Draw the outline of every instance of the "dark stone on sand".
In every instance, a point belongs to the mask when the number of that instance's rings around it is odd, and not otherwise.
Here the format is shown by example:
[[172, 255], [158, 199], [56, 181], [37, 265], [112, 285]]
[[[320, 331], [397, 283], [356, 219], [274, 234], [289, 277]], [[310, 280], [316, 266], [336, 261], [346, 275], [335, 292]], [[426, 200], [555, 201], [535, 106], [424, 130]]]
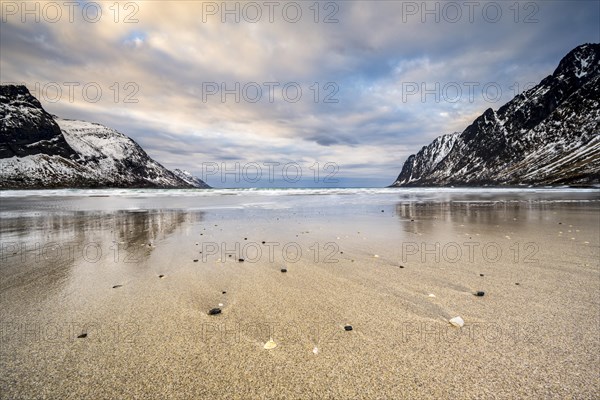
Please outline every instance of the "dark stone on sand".
[[345, 325], [347, 326], [344, 326], [345, 331], [352, 331], [353, 329], [354, 328], [350, 325]]
[[402, 265], [400, 265], [399, 268], [404, 269], [402, 268], [406, 268]]
[[248, 240], [247, 236], [246, 238], [245, 236], [244, 240]]
[[482, 291], [478, 291], [474, 294], [479, 297], [483, 297], [485, 294], [486, 293]]
[[385, 210], [381, 210], [382, 214], [384, 211]]
[[162, 279], [163, 277], [164, 279], [164, 275], [162, 274], [158, 275], [158, 277]]
[[85, 338], [87, 337], [87, 333], [83, 333], [79, 335], [78, 334], [77, 338]]
[[286, 273], [287, 271], [287, 269], [286, 268], [282, 268], [280, 271], [283, 273]]
[[244, 259], [243, 258], [239, 258], [238, 261], [240, 262], [244, 262]]
[[481, 277], [485, 276], [483, 275], [485, 274], [480, 274]]
[[122, 285], [118, 284], [119, 285], [114, 285], [112, 288], [114, 289], [122, 287]]
[[516, 285], [521, 285], [518, 283], [518, 282], [514, 284]]
[[194, 259], [193, 262], [198, 262], [199, 260], [198, 259]]
[[265, 244], [267, 242], [263, 241], [262, 240], [262, 244]]
[[221, 309], [219, 308], [214, 308], [210, 310], [209, 310], [208, 314], [211, 315], [216, 315], [221, 314]]
[[562, 224], [562, 222], [557, 223], [560, 224]]
[[227, 292], [226, 291], [222, 291], [222, 294], [226, 294]]

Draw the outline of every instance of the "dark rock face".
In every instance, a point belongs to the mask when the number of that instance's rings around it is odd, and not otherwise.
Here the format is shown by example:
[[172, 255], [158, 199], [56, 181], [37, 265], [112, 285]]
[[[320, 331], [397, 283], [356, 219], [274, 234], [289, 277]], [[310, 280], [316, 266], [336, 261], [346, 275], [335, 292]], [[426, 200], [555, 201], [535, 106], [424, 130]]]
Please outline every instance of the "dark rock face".
[[65, 140], [59, 127], [50, 114], [45, 111], [38, 100], [32, 96], [26, 87], [13, 85], [1, 85], [0, 90], [0, 158], [21, 157], [37, 154], [58, 155], [67, 158], [76, 157], [75, 153]]
[[535, 87], [519, 95], [498, 110], [488, 109], [461, 133], [442, 136], [407, 159], [399, 176], [392, 186], [450, 186], [515, 185], [586, 185], [600, 183], [600, 44], [585, 44], [576, 48], [564, 57], [553, 74], [545, 78]]
[[22, 189], [27, 188], [104, 188], [108, 187], [131, 188], [180, 188], [209, 187], [204, 182], [181, 171], [181, 175], [190, 179], [184, 179], [153, 160], [135, 141], [113, 129], [94, 123], [56, 118], [45, 111], [38, 100], [24, 86], [2, 85], [0, 92], [0, 188]]

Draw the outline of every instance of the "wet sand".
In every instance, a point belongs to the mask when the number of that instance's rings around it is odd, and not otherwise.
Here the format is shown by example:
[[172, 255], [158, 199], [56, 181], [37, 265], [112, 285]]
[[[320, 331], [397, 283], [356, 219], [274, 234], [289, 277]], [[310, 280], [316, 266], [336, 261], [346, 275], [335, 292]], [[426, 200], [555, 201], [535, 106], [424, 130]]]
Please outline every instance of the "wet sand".
[[[371, 199], [331, 196], [309, 196], [300, 200], [266, 199], [241, 206], [238, 200], [210, 200], [223, 207], [191, 207], [153, 198], [117, 199], [111, 209], [104, 198], [51, 198], [23, 201], [2, 199], [2, 226], [0, 398], [106, 399], [111, 398], [274, 398], [278, 399], [367, 398], [597, 398], [600, 394], [600, 215], [597, 194], [589, 194], [587, 201], [559, 201], [467, 199], [428, 201], [376, 195]], [[459, 315], [464, 320], [463, 328], [452, 327], [448, 320]], [[263, 347], [270, 339], [278, 345], [271, 350]], [[222, 313], [210, 316], [207, 311], [219, 307]], [[85, 202], [92, 207], [72, 209]]]

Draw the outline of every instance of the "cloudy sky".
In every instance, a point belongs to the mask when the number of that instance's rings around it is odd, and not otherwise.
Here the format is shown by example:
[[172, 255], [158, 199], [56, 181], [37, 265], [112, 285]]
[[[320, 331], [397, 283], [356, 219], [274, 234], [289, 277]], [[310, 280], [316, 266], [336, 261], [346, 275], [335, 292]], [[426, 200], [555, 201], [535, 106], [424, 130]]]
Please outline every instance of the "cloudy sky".
[[[1, 0], [0, 81], [26, 84], [49, 112], [63, 117], [103, 123], [133, 138], [155, 159], [169, 168], [182, 168], [204, 177], [214, 187], [249, 186], [383, 186], [393, 183], [405, 159], [441, 134], [461, 131], [489, 106], [496, 109], [520, 92], [553, 72], [561, 58], [575, 46], [588, 42], [600, 42], [600, 1], [447, 2], [373, 1], [297, 1], [217, 2], [187, 1], [27, 2]], [[262, 177], [256, 181], [257, 165], [261, 167]], [[300, 170], [303, 178], [294, 183]]]

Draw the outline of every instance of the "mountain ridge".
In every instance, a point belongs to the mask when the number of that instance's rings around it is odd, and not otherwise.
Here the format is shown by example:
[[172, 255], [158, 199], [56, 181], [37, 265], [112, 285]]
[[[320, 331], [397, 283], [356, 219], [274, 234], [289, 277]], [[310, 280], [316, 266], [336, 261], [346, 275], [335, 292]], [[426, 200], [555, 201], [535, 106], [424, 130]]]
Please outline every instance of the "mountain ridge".
[[570, 51], [559, 63], [553, 74], [548, 76], [533, 88], [516, 96], [496, 111], [489, 108], [462, 132], [455, 136], [451, 149], [439, 148], [439, 137], [406, 160], [398, 177], [391, 186], [499, 186], [593, 185], [600, 182], [600, 44], [584, 44]]
[[55, 188], [206, 188], [210, 187], [197, 178], [185, 180], [148, 156], [146, 152], [132, 139], [117, 131], [97, 123], [59, 118], [51, 115], [43, 109], [42, 105], [28, 90], [25, 86], [9, 85], [1, 85], [0, 91], [0, 185], [2, 189]]

